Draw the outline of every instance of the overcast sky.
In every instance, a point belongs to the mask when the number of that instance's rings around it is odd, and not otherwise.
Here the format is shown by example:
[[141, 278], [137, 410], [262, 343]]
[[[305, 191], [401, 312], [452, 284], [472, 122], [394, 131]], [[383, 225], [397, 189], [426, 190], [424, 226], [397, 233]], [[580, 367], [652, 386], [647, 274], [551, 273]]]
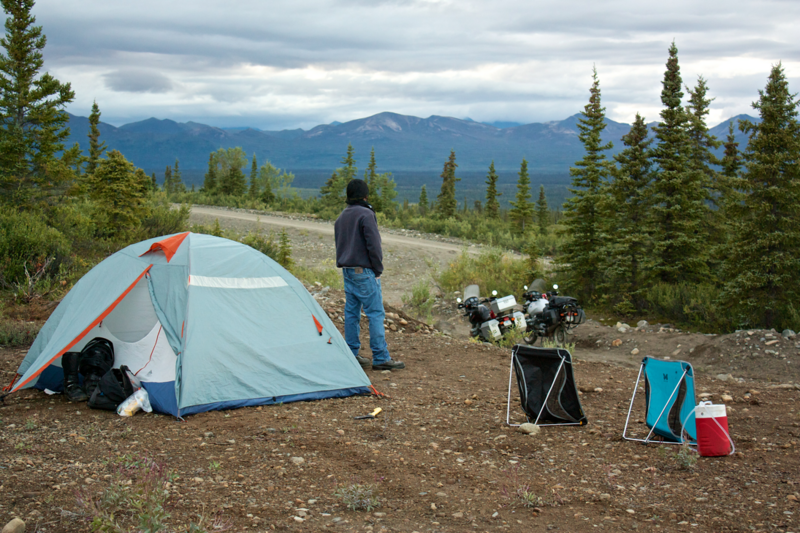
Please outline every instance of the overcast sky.
[[39, 0], [33, 11], [48, 38], [44, 68], [62, 81], [70, 81], [77, 95], [68, 112], [88, 116], [93, 99], [100, 105], [104, 121], [116, 125], [152, 117], [201, 122], [218, 126], [251, 126], [265, 129], [306, 128], [336, 120], [343, 122], [386, 111], [418, 116], [443, 115], [485, 121], [540, 122], [563, 119], [582, 110], [588, 99], [592, 66], [596, 65], [609, 118], [630, 123], [638, 110], [649, 121], [659, 118], [661, 82], [670, 41], [676, 40], [684, 83], [691, 86], [703, 74], [715, 99], [709, 121], [713, 125], [737, 114], [749, 112], [774, 63], [782, 61], [793, 91], [800, 91], [800, 3], [796, 0], [587, 1], [481, 0], [293, 0], [289, 1], [127, 0]]

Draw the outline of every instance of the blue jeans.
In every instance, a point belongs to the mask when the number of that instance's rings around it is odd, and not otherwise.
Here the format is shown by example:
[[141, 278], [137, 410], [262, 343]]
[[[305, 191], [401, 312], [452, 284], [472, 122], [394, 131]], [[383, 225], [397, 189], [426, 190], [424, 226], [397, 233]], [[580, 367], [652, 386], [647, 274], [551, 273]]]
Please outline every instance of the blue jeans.
[[345, 320], [345, 339], [354, 356], [358, 355], [361, 344], [360, 339], [360, 321], [362, 307], [369, 321], [369, 328], [370, 346], [373, 355], [372, 361], [375, 366], [391, 359], [386, 342], [384, 325], [385, 311], [383, 305], [380, 279], [376, 278], [373, 271], [367, 268], [363, 268], [363, 273], [356, 274], [354, 268], [344, 268], [343, 273], [346, 301], [344, 310]]

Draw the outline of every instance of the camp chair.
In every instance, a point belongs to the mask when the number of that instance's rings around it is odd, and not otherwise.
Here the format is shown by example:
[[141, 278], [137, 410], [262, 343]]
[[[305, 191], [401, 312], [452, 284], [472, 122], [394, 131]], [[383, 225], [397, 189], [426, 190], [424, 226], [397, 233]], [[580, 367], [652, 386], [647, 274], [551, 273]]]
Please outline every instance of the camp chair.
[[512, 374], [516, 374], [522, 407], [526, 414], [528, 421], [541, 426], [582, 425], [587, 424], [587, 419], [583, 412], [578, 395], [572, 370], [571, 356], [568, 350], [560, 348], [545, 348], [522, 345], [515, 345], [512, 350], [509, 378], [506, 425], [517, 427], [519, 424], [510, 424], [510, 414]]
[[[630, 405], [623, 432], [623, 438], [644, 443], [657, 442], [668, 444], [682, 444], [696, 441], [695, 419], [692, 415], [695, 405], [693, 369], [690, 363], [681, 361], [666, 361], [645, 357], [642, 361]], [[627, 430], [639, 383], [644, 375], [646, 410], [645, 421], [650, 431], [644, 439], [627, 436]], [[688, 439], [684, 440], [684, 432], [688, 435]]]

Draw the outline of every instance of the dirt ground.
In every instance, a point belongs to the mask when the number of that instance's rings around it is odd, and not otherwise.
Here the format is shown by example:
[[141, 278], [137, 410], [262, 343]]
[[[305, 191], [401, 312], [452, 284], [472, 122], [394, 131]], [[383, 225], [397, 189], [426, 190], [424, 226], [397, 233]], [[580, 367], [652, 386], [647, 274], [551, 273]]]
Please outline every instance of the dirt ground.
[[[169, 500], [170, 523], [177, 527], [202, 514], [219, 516], [234, 531], [364, 531], [381, 532], [548, 531], [800, 531], [800, 479], [798, 385], [794, 366], [800, 363], [797, 343], [763, 331], [714, 337], [659, 331], [656, 326], [624, 333], [594, 320], [575, 329], [575, 375], [589, 424], [583, 427], [543, 428], [539, 436], [526, 436], [505, 425], [510, 350], [481, 345], [425, 328], [397, 309], [386, 336], [393, 356], [409, 365], [400, 372], [367, 372], [373, 384], [388, 397], [357, 397], [204, 413], [177, 420], [168, 416], [141, 413], [127, 419], [32, 390], [9, 396], [0, 411], [0, 524], [18, 515], [29, 523], [29, 532], [89, 532], [89, 521], [76, 501], [77, 492], [101, 492], [120, 463], [142, 455], [157, 459], [174, 473]], [[635, 362], [643, 355], [668, 356], [681, 349], [673, 358], [690, 360], [697, 366], [697, 394], [720, 404], [725, 394], [736, 455], [722, 458], [700, 458], [693, 468], [683, 470], [674, 456], [675, 448], [622, 441], [621, 435], [636, 374]], [[374, 485], [380, 506], [370, 512], [349, 510], [335, 491], [355, 483]], [[323, 307], [340, 326], [343, 292], [330, 289], [317, 296]], [[8, 382], [26, 350], [1, 349], [2, 382]], [[633, 432], [643, 435], [643, 403], [636, 402]], [[524, 416], [513, 391], [511, 421], [522, 422]], [[375, 420], [354, 420], [378, 407], [384, 410]], [[534, 507], [526, 507], [518, 492], [531, 493]], [[771, 348], [780, 355], [762, 353]]]
[[[78, 503], [78, 494], [98, 494], [111, 483], [117, 469], [144, 456], [157, 460], [173, 473], [168, 504], [171, 525], [176, 529], [201, 515], [217, 517], [233, 531], [483, 532], [488, 531], [765, 531], [800, 532], [800, 454], [800, 413], [796, 402], [800, 396], [800, 337], [786, 339], [774, 331], [749, 331], [717, 336], [681, 332], [657, 325], [620, 330], [599, 316], [574, 330], [574, 371], [589, 424], [583, 427], [543, 428], [538, 436], [526, 436], [505, 425], [510, 350], [470, 342], [450, 296], [436, 304], [436, 329], [423, 327], [400, 309], [402, 298], [417, 279], [430, 279], [433, 269], [443, 267], [461, 248], [450, 243], [417, 247], [402, 239], [385, 244], [387, 264], [383, 285], [391, 317], [387, 338], [392, 355], [408, 365], [404, 371], [367, 373], [375, 387], [388, 397], [356, 397], [197, 414], [180, 421], [168, 416], [141, 413], [128, 419], [36, 391], [24, 391], [6, 398], [0, 414], [0, 527], [17, 515], [28, 522], [28, 531], [59, 533], [90, 531], [90, 521]], [[639, 364], [644, 355], [690, 361], [695, 367], [698, 398], [726, 404], [736, 455], [720, 458], [700, 458], [693, 468], [684, 469], [675, 456], [675, 447], [637, 444], [620, 438]], [[330, 225], [288, 226], [296, 260], [312, 267], [334, 257]], [[372, 484], [380, 505], [372, 511], [350, 511], [337, 491], [356, 484]], [[319, 302], [341, 328], [343, 291], [311, 286]], [[0, 383], [9, 383], [27, 349], [0, 348]], [[220, 217], [222, 226], [244, 232], [255, 227], [255, 221]], [[633, 433], [644, 436], [642, 394], [632, 417]], [[524, 422], [515, 386], [512, 390], [511, 422]], [[378, 407], [384, 410], [375, 420], [354, 420]], [[217, 214], [195, 215], [192, 222], [212, 223]], [[53, 308], [44, 305], [30, 318], [43, 319]], [[527, 507], [520, 494], [529, 494]]]

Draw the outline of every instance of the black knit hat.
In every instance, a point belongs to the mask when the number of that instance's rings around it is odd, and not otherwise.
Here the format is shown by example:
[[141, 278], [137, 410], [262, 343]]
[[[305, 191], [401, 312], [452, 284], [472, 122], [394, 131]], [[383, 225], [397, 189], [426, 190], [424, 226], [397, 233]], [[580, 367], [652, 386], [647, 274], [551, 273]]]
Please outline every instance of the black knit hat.
[[369, 189], [368, 185], [364, 180], [358, 179], [353, 179], [348, 183], [346, 191], [347, 199], [350, 200], [360, 200], [368, 197], [369, 193]]

